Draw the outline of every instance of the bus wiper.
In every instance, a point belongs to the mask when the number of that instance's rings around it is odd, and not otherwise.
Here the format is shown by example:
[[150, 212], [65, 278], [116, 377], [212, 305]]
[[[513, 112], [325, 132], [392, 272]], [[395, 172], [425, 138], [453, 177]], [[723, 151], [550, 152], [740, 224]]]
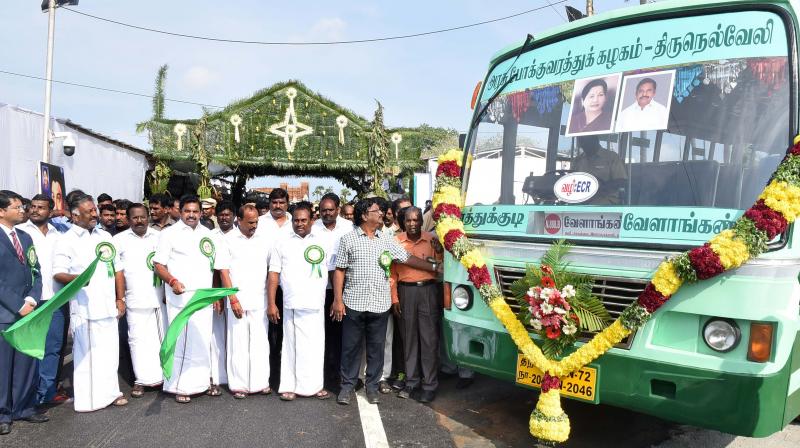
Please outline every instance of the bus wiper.
[[[471, 129], [479, 122], [482, 116], [486, 111], [489, 106], [509, 84], [515, 80], [517, 76], [511, 76], [500, 86], [481, 109], [472, 122], [470, 128]], [[525, 41], [518, 51], [512, 64], [509, 68], [506, 73], [507, 74], [513, 69], [517, 60], [526, 49], [533, 39], [533, 35], [528, 34]]]

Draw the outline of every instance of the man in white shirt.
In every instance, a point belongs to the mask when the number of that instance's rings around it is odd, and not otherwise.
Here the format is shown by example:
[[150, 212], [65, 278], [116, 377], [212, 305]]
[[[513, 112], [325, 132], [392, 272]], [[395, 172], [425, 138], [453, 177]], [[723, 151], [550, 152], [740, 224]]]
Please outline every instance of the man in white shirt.
[[[320, 219], [316, 220], [312, 227], [312, 231], [320, 236], [328, 239], [332, 249], [332, 266], [335, 266], [335, 257], [341, 237], [354, 229], [352, 222], [339, 216], [340, 206], [340, 198], [334, 193], [326, 193], [319, 202]], [[337, 386], [340, 382], [339, 374], [341, 355], [341, 322], [330, 319], [325, 319], [325, 383], [328, 388]], [[330, 308], [333, 302], [333, 292], [330, 280], [333, 276], [329, 273], [329, 280], [326, 291], [325, 300], [325, 316], [330, 315]]]
[[135, 399], [143, 396], [145, 387], [156, 387], [164, 383], [159, 356], [160, 347], [167, 329], [163, 282], [155, 274], [152, 260], [155, 255], [160, 232], [148, 225], [148, 212], [144, 205], [136, 203], [128, 207], [127, 214], [130, 228], [114, 236], [113, 241], [117, 251], [117, 257], [115, 261], [116, 275], [116, 291], [117, 303], [121, 302], [126, 310], [128, 326], [127, 336], [130, 349], [135, 381], [131, 394]]
[[[267, 237], [271, 245], [284, 238], [293, 234], [291, 214], [288, 213], [288, 192], [281, 188], [275, 188], [269, 194], [269, 212], [260, 217], [257, 231]], [[270, 351], [270, 384], [271, 388], [277, 388], [280, 383], [281, 361], [281, 353], [283, 334], [283, 325], [270, 322], [268, 332]], [[283, 309], [282, 288], [279, 287], [276, 297], [276, 306], [280, 313]]]
[[268, 238], [256, 231], [259, 221], [258, 209], [252, 205], [243, 205], [237, 213], [239, 227], [233, 229], [225, 235], [226, 244], [230, 254], [230, 274], [233, 285], [239, 288], [236, 300], [230, 300], [227, 310], [227, 372], [228, 384], [235, 398], [241, 399], [250, 394], [259, 393], [270, 394], [269, 380], [270, 372], [267, 309], [267, 282], [269, 254], [271, 247]]
[[[311, 232], [313, 208], [310, 203], [303, 201], [296, 205], [292, 218], [293, 234], [287, 238], [277, 241], [270, 256], [269, 275], [269, 300], [268, 315], [271, 322], [275, 324], [282, 318], [284, 328], [281, 364], [282, 369], [279, 391], [281, 400], [291, 401], [298, 395], [326, 399], [331, 396], [324, 388], [324, 324], [325, 316], [324, 309], [325, 293], [332, 250], [328, 239]], [[278, 282], [284, 291], [282, 314], [276, 306], [276, 295]]]
[[[156, 273], [165, 283], [168, 317], [171, 322], [190, 300], [197, 289], [212, 287], [214, 270], [219, 271], [222, 284], [226, 287], [231, 285], [228, 273], [228, 252], [224, 247], [220, 247], [221, 239], [215, 238], [211, 231], [200, 224], [200, 199], [193, 195], [186, 195], [180, 199], [181, 220], [160, 233], [158, 248], [153, 259]], [[210, 352], [212, 333], [212, 309], [205, 308], [193, 313], [177, 342], [172, 377], [165, 381], [163, 391], [176, 394], [176, 402], [187, 403], [191, 401], [190, 396], [205, 392], [213, 396], [220, 395], [219, 387], [211, 382], [211, 365]], [[221, 304], [217, 301], [213, 307], [218, 310]]]
[[77, 412], [96, 411], [112, 404], [120, 406], [128, 403], [120, 391], [117, 370], [119, 362], [119, 339], [117, 318], [124, 312], [123, 304], [115, 303], [114, 257], [116, 252], [109, 233], [97, 228], [97, 209], [91, 196], [83, 194], [73, 198], [69, 205], [73, 226], [56, 241], [53, 259], [54, 279], [63, 285], [69, 283], [85, 270], [99, 254], [100, 260], [95, 271], [88, 284], [79, 291], [70, 303], [70, 325], [73, 335], [73, 375], [74, 407]]
[[[32, 198], [29, 208], [29, 220], [15, 227], [31, 235], [39, 261], [42, 277], [42, 300], [45, 301], [51, 298], [60, 286], [53, 279], [52, 267], [54, 245], [60, 234], [49, 221], [54, 205], [54, 201], [46, 195], [38, 194]], [[37, 395], [37, 402], [41, 404], [62, 402], [68, 398], [63, 392], [56, 398], [59, 382], [59, 373], [63, 358], [63, 342], [65, 335], [65, 326], [69, 305], [64, 305], [53, 313], [51, 322], [46, 339], [44, 357], [39, 363], [39, 379]]]
[[[227, 325], [228, 316], [221, 307], [218, 311], [212, 314], [212, 335], [210, 351], [211, 361], [211, 374], [212, 384], [217, 386], [229, 383], [227, 371]], [[216, 213], [217, 227], [212, 230], [213, 239], [220, 240], [220, 244], [225, 244], [225, 235], [235, 230], [234, 221], [235, 214], [234, 205], [231, 201], [224, 200], [219, 202], [216, 206]]]
[[656, 92], [657, 84], [655, 80], [646, 76], [638, 82], [636, 89], [636, 102], [627, 107], [620, 112], [617, 121], [616, 132], [622, 132], [642, 130], [653, 130], [666, 129], [668, 124], [668, 119], [667, 108], [654, 99]]

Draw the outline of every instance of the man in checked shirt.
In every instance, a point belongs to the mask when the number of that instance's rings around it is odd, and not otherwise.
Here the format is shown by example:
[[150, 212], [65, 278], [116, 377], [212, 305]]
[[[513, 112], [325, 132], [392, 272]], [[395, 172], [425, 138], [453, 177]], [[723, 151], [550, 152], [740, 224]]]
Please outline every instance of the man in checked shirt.
[[402, 263], [416, 269], [439, 273], [441, 267], [440, 263], [426, 261], [410, 254], [391, 236], [381, 231], [383, 224], [383, 217], [378, 198], [367, 198], [356, 203], [354, 218], [355, 229], [341, 238], [336, 259], [336, 269], [333, 280], [334, 298], [331, 315], [334, 319], [342, 322], [341, 390], [337, 399], [338, 404], [348, 405], [351, 401], [359, 371], [362, 342], [366, 338], [367, 365], [366, 370], [366, 389], [367, 401], [373, 405], [379, 402], [378, 385], [383, 365], [384, 346], [387, 321], [391, 304], [389, 281], [391, 261]]

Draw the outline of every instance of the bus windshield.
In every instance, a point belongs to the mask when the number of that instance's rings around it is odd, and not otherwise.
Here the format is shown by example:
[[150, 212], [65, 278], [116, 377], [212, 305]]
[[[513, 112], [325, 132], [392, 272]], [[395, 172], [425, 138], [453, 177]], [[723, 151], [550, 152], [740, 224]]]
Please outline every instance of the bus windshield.
[[656, 20], [597, 31], [539, 47], [498, 63], [488, 76], [476, 110], [485, 110], [471, 130], [468, 149], [472, 158], [466, 177], [466, 205], [676, 206], [743, 210], [752, 204], [783, 157], [790, 138], [790, 111], [789, 64], [786, 31], [779, 15], [766, 11], [748, 11]]

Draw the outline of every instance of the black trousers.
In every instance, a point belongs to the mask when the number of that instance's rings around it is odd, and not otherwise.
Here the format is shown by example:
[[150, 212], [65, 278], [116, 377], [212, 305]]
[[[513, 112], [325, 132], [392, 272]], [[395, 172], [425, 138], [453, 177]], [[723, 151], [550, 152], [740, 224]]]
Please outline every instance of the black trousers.
[[439, 342], [441, 315], [441, 298], [439, 284], [432, 284], [421, 286], [415, 286], [399, 284], [397, 289], [401, 307], [401, 323], [403, 328], [405, 360], [406, 386], [413, 389], [421, 384], [423, 389], [434, 391], [438, 386], [439, 352]]
[[[10, 423], [14, 420], [24, 419], [34, 414], [37, 396], [38, 376], [38, 363], [36, 359], [20, 353], [7, 343], [5, 339], [0, 336], [0, 423]], [[0, 332], [10, 327], [10, 323], [0, 324]]]
[[[279, 319], [278, 324], [268, 323], [268, 340], [270, 351], [269, 357], [270, 369], [269, 385], [272, 389], [277, 390], [280, 384], [281, 362], [281, 357], [283, 334], [283, 321]], [[283, 311], [282, 288], [278, 286], [276, 294], [276, 305], [280, 314], [283, 319]]]
[[325, 309], [325, 343], [324, 366], [324, 381], [327, 388], [340, 384], [340, 371], [342, 347], [342, 322], [331, 320], [330, 315], [333, 299], [333, 291], [329, 288], [326, 292]]
[[118, 320], [119, 348], [119, 358], [118, 373], [129, 386], [133, 386], [135, 379], [135, 375], [133, 368], [128, 336], [128, 330], [127, 315], [123, 314]]
[[362, 312], [346, 308], [346, 314], [342, 322], [342, 351], [340, 376], [341, 374], [341, 390], [348, 391], [354, 390], [358, 376], [361, 362], [361, 349], [366, 338], [366, 391], [371, 392], [377, 391], [383, 368], [386, 331], [389, 314], [388, 310], [382, 313]]

